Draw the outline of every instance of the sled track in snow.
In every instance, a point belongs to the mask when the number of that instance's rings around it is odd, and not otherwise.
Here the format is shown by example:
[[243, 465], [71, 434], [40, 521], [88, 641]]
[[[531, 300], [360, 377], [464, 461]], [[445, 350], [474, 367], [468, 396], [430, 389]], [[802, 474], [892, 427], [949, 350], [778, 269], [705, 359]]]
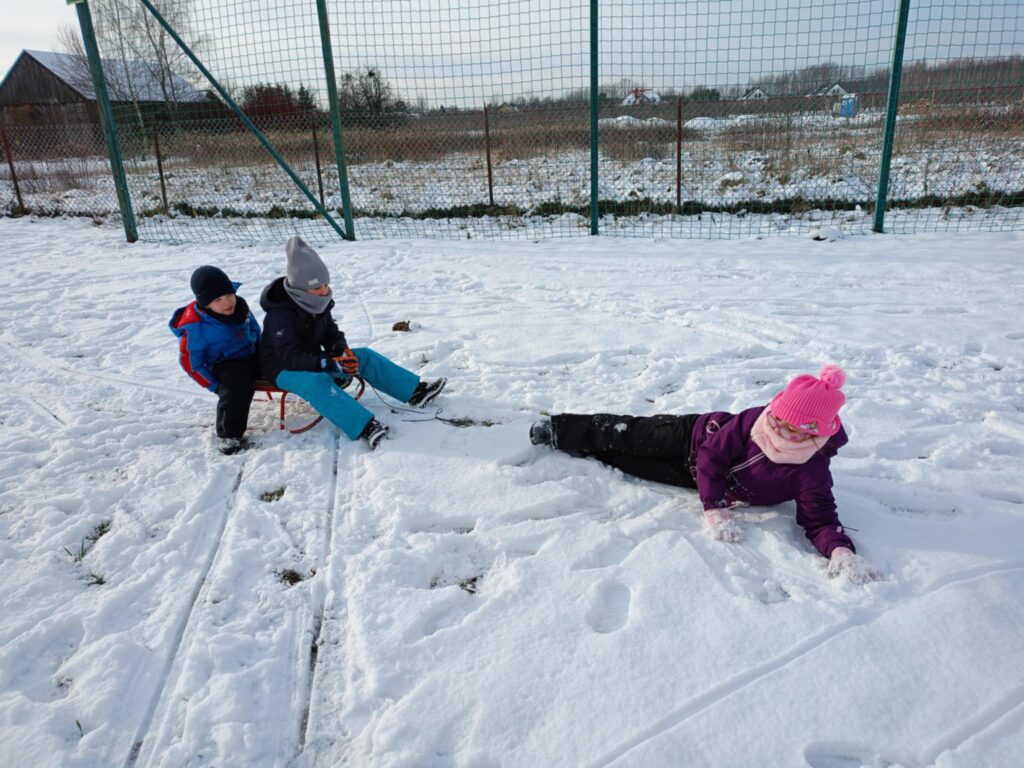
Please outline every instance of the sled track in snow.
[[200, 603], [199, 597], [206, 591], [208, 576], [221, 549], [228, 522], [236, 505], [237, 495], [244, 473], [247, 460], [238, 470], [231, 487], [230, 494], [222, 516], [214, 543], [209, 550], [202, 568], [194, 586], [183, 617], [180, 621], [174, 636], [158, 682], [127, 756], [123, 764], [124, 768], [132, 768], [136, 765], [156, 712], [171, 679], [174, 675], [176, 663], [182, 649], [190, 644], [189, 632], [192, 626], [196, 605]]
[[[738, 674], [690, 699], [647, 728], [627, 739], [604, 755], [588, 764], [588, 768], [603, 768], [614, 764], [635, 749], [668, 732], [673, 728], [805, 656], [821, 646], [855, 628], [870, 625], [891, 611], [906, 606], [906, 601], [892, 604], [880, 610], [851, 617], [795, 645], [783, 654]], [[1009, 561], [969, 568], [940, 579], [910, 600], [921, 599], [950, 586], [997, 574], [1024, 570], [1024, 561]], [[932, 750], [937, 750], [936, 757], [951, 744], [962, 743], [969, 733], [1005, 714], [1019, 704], [1015, 691], [1008, 701], [998, 703], [991, 712], [986, 712], [979, 716], [980, 723], [969, 722], [952, 731], [950, 736]]]
[[334, 445], [334, 455], [330, 494], [330, 503], [327, 510], [326, 529], [318, 559], [320, 568], [317, 574], [316, 597], [314, 602], [318, 607], [315, 613], [310, 635], [311, 639], [307, 669], [307, 678], [302, 695], [298, 728], [298, 740], [295, 755], [296, 759], [304, 751], [307, 741], [312, 694], [316, 679], [319, 657], [319, 649], [323, 641], [322, 635], [328, 592], [326, 585], [333, 548], [333, 539], [335, 528], [335, 518], [338, 506], [337, 498], [338, 486], [338, 466], [341, 456], [341, 441], [344, 435], [339, 432]]
[[181, 397], [191, 399], [202, 396], [200, 391], [187, 390], [165, 385], [153, 384], [126, 379], [124, 377], [90, 370], [80, 370], [43, 358], [16, 346], [6, 341], [0, 341], [0, 347], [6, 350], [11, 356], [20, 358], [40, 370], [62, 375], [78, 380], [86, 379], [100, 381], [128, 390], [141, 389], [159, 392], [163, 395]]

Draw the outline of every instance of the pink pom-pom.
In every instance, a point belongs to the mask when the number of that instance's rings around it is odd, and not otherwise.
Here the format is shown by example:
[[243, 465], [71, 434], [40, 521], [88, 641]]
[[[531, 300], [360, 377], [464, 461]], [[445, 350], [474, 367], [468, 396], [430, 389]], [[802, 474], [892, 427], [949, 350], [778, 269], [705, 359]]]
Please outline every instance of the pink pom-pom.
[[841, 389], [846, 379], [846, 374], [841, 368], [835, 365], [829, 364], [822, 367], [819, 378], [829, 389]]

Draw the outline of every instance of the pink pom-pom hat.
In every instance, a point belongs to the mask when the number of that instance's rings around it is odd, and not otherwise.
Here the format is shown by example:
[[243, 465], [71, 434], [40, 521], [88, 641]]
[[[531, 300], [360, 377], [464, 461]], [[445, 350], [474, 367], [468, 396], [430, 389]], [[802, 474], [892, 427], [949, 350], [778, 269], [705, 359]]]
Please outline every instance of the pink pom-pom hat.
[[840, 429], [841, 423], [837, 413], [845, 402], [845, 396], [841, 390], [846, 378], [845, 372], [836, 365], [825, 365], [817, 378], [808, 374], [799, 376], [790, 381], [784, 390], [774, 397], [769, 407], [771, 414], [808, 433], [821, 436], [832, 436]]

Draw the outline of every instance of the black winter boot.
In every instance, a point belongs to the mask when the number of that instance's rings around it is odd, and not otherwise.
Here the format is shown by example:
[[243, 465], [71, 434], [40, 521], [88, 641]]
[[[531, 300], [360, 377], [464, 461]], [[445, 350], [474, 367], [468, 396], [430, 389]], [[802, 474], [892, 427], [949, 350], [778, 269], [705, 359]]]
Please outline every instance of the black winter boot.
[[550, 419], [542, 419], [535, 422], [530, 429], [530, 440], [533, 445], [544, 445], [554, 447], [554, 439], [553, 426]]
[[384, 439], [388, 432], [389, 428], [372, 417], [358, 437], [365, 439], [371, 450], [375, 450], [379, 443]]
[[233, 455], [248, 448], [250, 443], [244, 438], [220, 438], [218, 447], [221, 453], [225, 455]]
[[414, 407], [422, 407], [427, 405], [443, 390], [447, 382], [446, 377], [442, 377], [430, 382], [420, 381], [409, 400], [408, 404]]

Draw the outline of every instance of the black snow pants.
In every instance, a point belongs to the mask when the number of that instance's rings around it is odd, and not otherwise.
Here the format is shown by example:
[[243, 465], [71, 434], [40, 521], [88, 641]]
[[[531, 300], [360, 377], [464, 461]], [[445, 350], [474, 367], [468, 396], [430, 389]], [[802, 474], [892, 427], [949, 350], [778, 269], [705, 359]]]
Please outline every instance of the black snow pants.
[[254, 393], [254, 382], [259, 376], [258, 355], [247, 358], [219, 362], [214, 365], [213, 371], [219, 383], [217, 391], [218, 399], [216, 415], [216, 435], [221, 438], [241, 438], [246, 431], [249, 412]]
[[700, 414], [673, 415], [661, 415], [642, 417], [606, 414], [560, 414], [552, 417], [554, 445], [557, 449], [575, 455], [595, 458], [630, 475], [667, 484], [689, 488], [698, 488], [689, 467], [690, 442], [694, 426]]

